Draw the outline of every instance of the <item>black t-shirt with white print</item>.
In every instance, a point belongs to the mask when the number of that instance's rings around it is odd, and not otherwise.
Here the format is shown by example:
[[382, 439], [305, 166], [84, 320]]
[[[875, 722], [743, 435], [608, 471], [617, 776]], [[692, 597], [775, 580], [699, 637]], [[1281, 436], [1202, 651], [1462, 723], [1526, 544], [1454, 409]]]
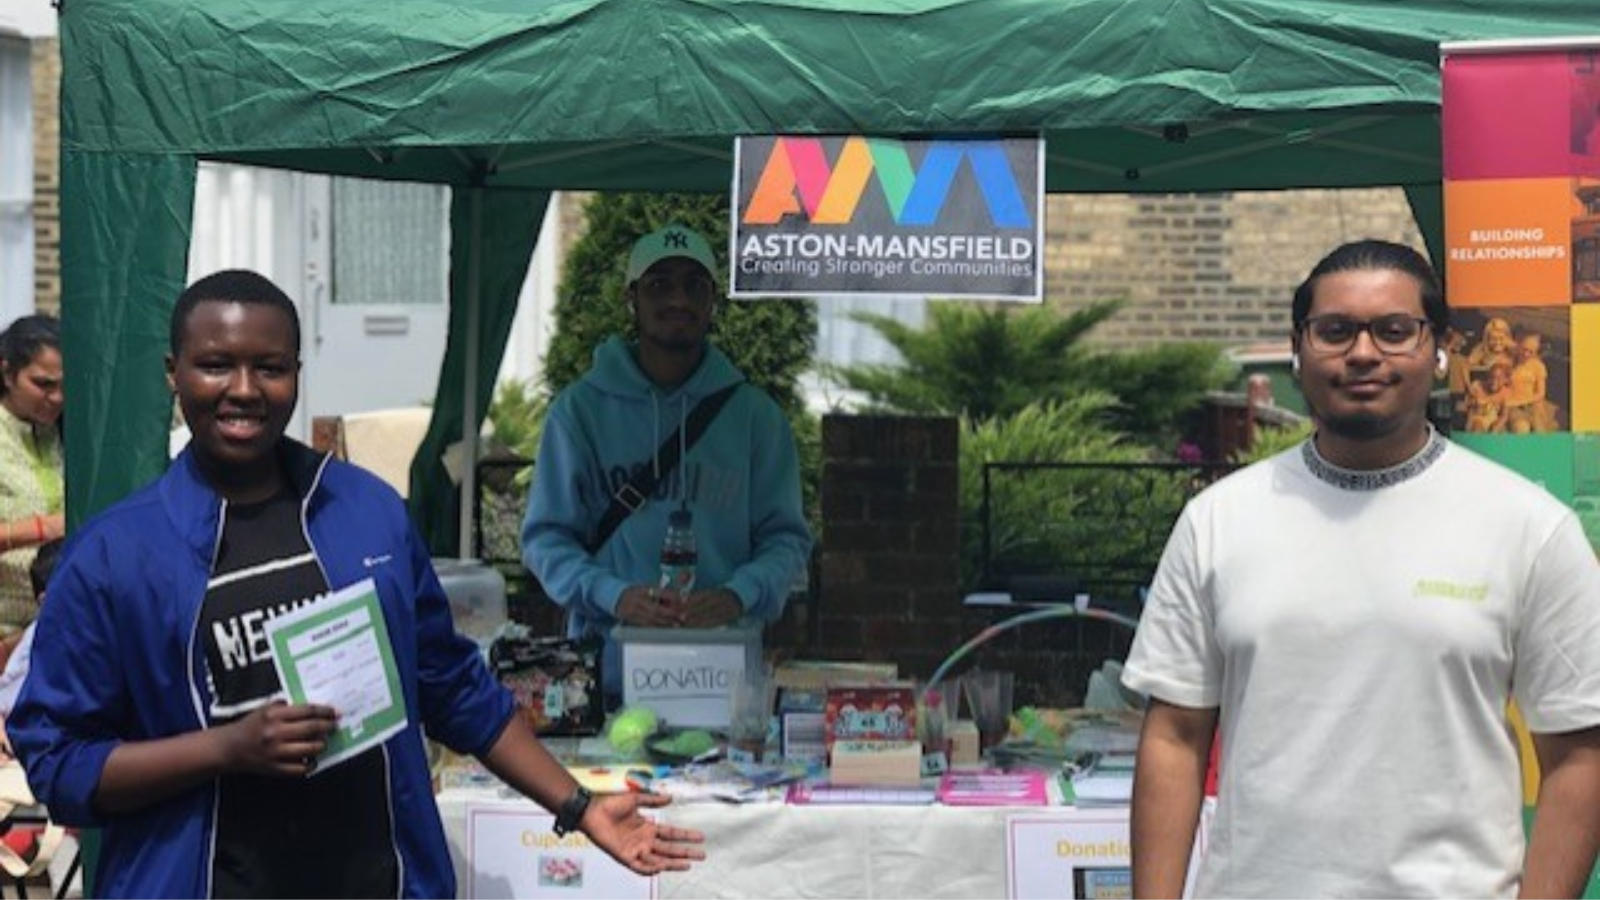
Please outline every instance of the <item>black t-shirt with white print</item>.
[[[377, 748], [306, 779], [232, 773], [220, 779], [212, 891], [214, 897], [397, 897], [399, 870], [387, 793], [386, 760]], [[233, 720], [283, 695], [265, 635], [266, 621], [304, 605], [329, 588], [302, 530], [298, 498], [286, 491], [260, 504], [228, 504], [218, 554], [201, 613], [200, 628], [210, 685], [210, 717], [214, 725]]]

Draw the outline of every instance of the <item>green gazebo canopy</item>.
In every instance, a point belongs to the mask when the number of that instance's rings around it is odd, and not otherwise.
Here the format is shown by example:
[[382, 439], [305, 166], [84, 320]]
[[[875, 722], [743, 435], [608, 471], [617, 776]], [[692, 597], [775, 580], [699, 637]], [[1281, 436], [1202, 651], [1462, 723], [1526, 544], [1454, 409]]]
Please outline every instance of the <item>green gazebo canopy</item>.
[[454, 188], [450, 332], [432, 428], [413, 469], [413, 504], [437, 551], [452, 547], [459, 514], [438, 459], [439, 449], [482, 419], [547, 196], [552, 189], [727, 191], [735, 136], [771, 133], [950, 134], [992, 132], [1045, 135], [1047, 189], [1058, 192], [1168, 192], [1397, 185], [1408, 188], [1425, 230], [1438, 235], [1440, 170], [1438, 45], [1445, 41], [1570, 36], [1600, 31], [1595, 0], [1270, 2], [1261, 0], [434, 0], [66, 0], [63, 6], [62, 169], [63, 323], [69, 395], [68, 512], [77, 522], [163, 470], [170, 408], [162, 371], [168, 313], [185, 277], [197, 160], [217, 160], [353, 176], [446, 183]]

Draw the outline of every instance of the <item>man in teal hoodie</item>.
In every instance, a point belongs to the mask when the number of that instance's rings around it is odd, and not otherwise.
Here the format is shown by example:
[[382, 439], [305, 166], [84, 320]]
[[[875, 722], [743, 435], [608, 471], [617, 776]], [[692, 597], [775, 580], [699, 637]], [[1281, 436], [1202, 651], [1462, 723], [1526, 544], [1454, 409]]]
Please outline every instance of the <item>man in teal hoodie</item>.
[[[706, 238], [681, 225], [670, 225], [638, 239], [629, 256], [625, 294], [636, 324], [637, 344], [614, 335], [596, 349], [591, 370], [555, 398], [546, 420], [521, 537], [524, 561], [552, 599], [568, 611], [568, 636], [607, 635], [616, 624], [654, 628], [717, 627], [742, 622], [766, 623], [776, 620], [808, 560], [812, 540], [802, 511], [797, 452], [790, 426], [778, 406], [758, 387], [738, 385], [699, 439], [675, 466], [665, 467], [656, 452], [669, 435], [685, 433], [690, 413], [705, 397], [744, 381], [744, 376], [707, 338], [719, 298], [716, 261]], [[698, 553], [694, 587], [686, 593], [657, 588], [669, 515], [682, 509], [690, 512]], [[646, 467], [659, 476], [656, 485], [602, 542], [597, 531], [615, 495], [628, 499], [630, 481]], [[621, 679], [618, 650], [608, 639], [603, 667], [607, 694], [619, 696]]]

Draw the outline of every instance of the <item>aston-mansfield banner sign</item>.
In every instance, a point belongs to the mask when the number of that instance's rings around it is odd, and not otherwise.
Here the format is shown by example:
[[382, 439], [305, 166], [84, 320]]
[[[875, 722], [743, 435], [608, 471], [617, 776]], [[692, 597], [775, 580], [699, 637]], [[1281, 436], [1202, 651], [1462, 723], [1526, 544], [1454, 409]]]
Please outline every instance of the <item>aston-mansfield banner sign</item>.
[[895, 139], [859, 136], [757, 136], [737, 139], [732, 194], [735, 200], [730, 238], [731, 295], [739, 298], [838, 295], [915, 295], [950, 298], [986, 298], [1039, 302], [1043, 293], [1043, 140], [1038, 138]]

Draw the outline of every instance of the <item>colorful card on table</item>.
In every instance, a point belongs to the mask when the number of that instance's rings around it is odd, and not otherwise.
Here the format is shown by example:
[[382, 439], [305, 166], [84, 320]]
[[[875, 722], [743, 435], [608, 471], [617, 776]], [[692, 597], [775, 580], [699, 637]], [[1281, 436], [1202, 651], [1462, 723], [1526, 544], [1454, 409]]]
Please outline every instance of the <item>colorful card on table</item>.
[[1038, 770], [1001, 771], [997, 770], [959, 770], [947, 772], [942, 776], [937, 792], [938, 800], [946, 806], [1013, 806], [1044, 805], [1048, 803], [1047, 774]]

